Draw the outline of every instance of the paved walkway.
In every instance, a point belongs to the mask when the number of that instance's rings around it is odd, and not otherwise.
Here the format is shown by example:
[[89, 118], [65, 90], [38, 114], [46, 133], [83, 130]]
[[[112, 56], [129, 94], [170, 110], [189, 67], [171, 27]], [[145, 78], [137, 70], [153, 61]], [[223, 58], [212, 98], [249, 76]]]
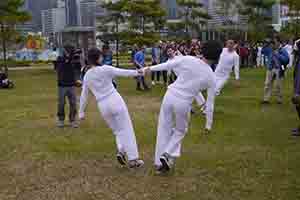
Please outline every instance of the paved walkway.
[[53, 69], [53, 66], [49, 65], [50, 66], [39, 66], [25, 67], [19, 67], [9, 68], [9, 71], [13, 71], [24, 70], [31, 70], [36, 69], [36, 70], [40, 69], [38, 70], [43, 69]]

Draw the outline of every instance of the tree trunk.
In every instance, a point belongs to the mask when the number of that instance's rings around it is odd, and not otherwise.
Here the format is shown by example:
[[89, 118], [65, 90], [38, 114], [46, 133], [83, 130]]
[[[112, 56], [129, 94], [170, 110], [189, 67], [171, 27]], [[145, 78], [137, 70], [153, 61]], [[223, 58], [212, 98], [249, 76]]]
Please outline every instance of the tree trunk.
[[185, 29], [186, 35], [188, 38], [189, 33], [188, 26], [188, 18], [189, 12], [187, 8], [185, 16], [185, 20], [186, 24], [185, 22]]
[[300, 13], [298, 10], [298, 13], [296, 17], [296, 23], [297, 23], [295, 27], [296, 27], [296, 36], [298, 39], [298, 33], [299, 35], [298, 31], [300, 23], [298, 22], [300, 22], [299, 17], [300, 17]]
[[116, 21], [116, 34], [117, 32], [116, 39], [116, 66], [119, 67], [119, 18], [117, 18]]
[[145, 28], [145, 18], [146, 17], [142, 16], [142, 33], [144, 36]]
[[6, 56], [7, 52], [6, 44], [5, 35], [5, 29], [4, 24], [1, 24], [1, 32], [2, 38], [1, 37], [2, 41], [3, 59], [3, 65], [5, 74], [8, 75], [8, 71], [7, 60], [7, 54]]

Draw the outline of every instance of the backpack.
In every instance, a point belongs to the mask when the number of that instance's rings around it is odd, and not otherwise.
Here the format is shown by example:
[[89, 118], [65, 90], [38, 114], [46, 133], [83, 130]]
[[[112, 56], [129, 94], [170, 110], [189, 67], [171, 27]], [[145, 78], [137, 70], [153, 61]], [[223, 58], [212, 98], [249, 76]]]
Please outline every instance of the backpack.
[[290, 60], [289, 55], [287, 51], [285, 49], [281, 48], [278, 53], [279, 53], [279, 60], [283, 66], [287, 66], [289, 64]]

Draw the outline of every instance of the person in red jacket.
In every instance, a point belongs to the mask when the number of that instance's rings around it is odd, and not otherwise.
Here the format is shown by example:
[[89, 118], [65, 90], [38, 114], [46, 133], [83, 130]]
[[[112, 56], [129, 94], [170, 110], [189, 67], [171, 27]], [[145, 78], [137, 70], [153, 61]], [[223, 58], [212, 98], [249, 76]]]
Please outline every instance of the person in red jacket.
[[246, 67], [248, 67], [248, 61], [249, 51], [248, 47], [244, 44], [242, 43], [239, 50], [239, 54], [241, 59], [241, 66]]

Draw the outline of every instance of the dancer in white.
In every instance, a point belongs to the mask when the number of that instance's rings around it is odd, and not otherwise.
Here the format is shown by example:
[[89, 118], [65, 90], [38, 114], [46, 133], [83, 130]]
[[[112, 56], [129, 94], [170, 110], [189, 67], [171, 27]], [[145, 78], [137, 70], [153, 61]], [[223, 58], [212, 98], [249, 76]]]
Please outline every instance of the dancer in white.
[[222, 52], [220, 57], [219, 62], [216, 68], [215, 73], [217, 79], [216, 94], [217, 96], [220, 95], [221, 91], [228, 80], [232, 71], [233, 66], [234, 68], [235, 78], [237, 82], [236, 82], [238, 86], [239, 82], [239, 78], [240, 80], [239, 71], [240, 67], [239, 60], [239, 56], [236, 52], [234, 48], [234, 41], [229, 39], [226, 43], [226, 48], [224, 48]]
[[121, 165], [127, 165], [126, 155], [128, 159], [128, 166], [131, 168], [137, 168], [143, 166], [144, 162], [139, 159], [138, 149], [137, 147], [135, 135], [126, 104], [120, 95], [114, 87], [112, 83], [113, 78], [118, 76], [131, 77], [137, 76], [140, 74], [135, 70], [125, 70], [106, 65], [100, 66], [102, 54], [100, 50], [95, 48], [88, 51], [88, 58], [91, 68], [87, 72], [84, 77], [80, 102], [79, 118], [82, 120], [85, 116], [85, 111], [89, 90], [93, 93], [97, 101], [98, 108], [104, 119], [113, 132], [116, 138], [117, 148], [118, 149], [117, 158]]
[[[210, 131], [212, 127], [214, 106], [215, 92], [216, 80], [213, 72], [209, 65], [202, 60], [191, 56], [178, 56], [167, 62], [156, 66], [148, 67], [143, 70], [146, 72], [168, 70], [174, 70], [174, 71], [178, 77], [174, 83], [169, 86], [162, 103], [159, 117], [157, 139], [155, 158], [155, 165], [157, 168], [158, 172], [162, 172], [169, 171], [173, 164], [176, 158], [180, 156], [182, 141], [188, 129], [188, 117], [191, 110], [192, 102], [196, 95], [198, 95], [199, 91], [206, 90], [208, 94], [206, 106], [206, 123], [205, 130]], [[174, 50], [169, 46], [168, 52], [174, 54]]]

